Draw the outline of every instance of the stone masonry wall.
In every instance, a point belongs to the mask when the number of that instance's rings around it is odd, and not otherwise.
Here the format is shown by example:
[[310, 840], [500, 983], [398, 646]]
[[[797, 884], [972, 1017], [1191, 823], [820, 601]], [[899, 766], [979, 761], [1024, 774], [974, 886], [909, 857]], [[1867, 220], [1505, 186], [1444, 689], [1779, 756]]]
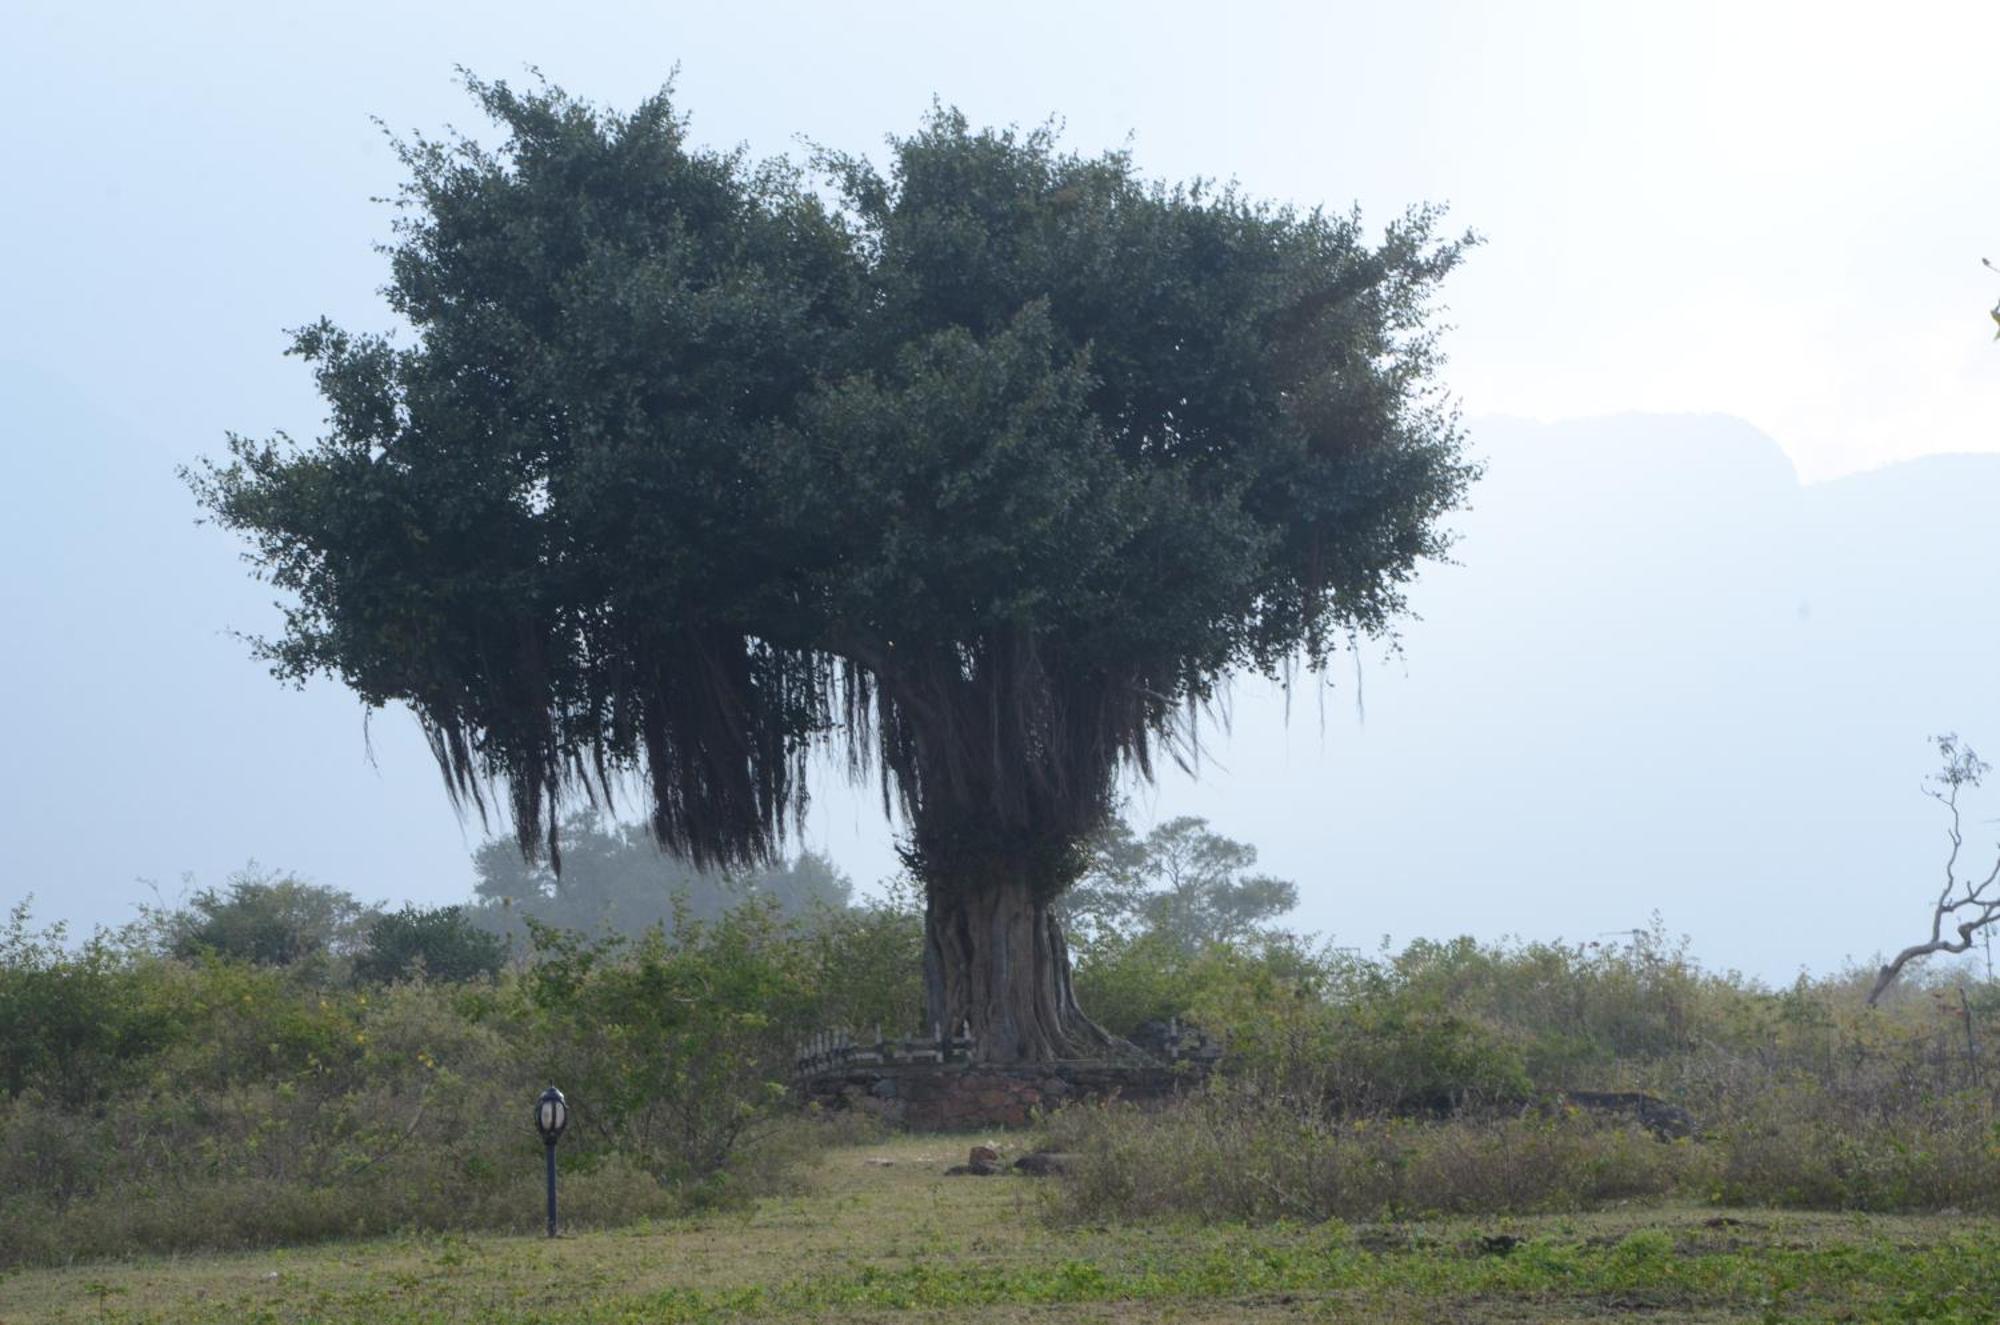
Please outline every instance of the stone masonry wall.
[[1074, 1100], [1117, 1098], [1142, 1104], [1162, 1103], [1199, 1078], [1188, 1071], [1111, 1062], [1059, 1062], [1016, 1067], [959, 1063], [857, 1065], [813, 1075], [799, 1082], [803, 1098], [824, 1108], [857, 1108], [878, 1114], [891, 1123], [927, 1130], [971, 1129], [1026, 1124], [1031, 1109], [1049, 1110]]

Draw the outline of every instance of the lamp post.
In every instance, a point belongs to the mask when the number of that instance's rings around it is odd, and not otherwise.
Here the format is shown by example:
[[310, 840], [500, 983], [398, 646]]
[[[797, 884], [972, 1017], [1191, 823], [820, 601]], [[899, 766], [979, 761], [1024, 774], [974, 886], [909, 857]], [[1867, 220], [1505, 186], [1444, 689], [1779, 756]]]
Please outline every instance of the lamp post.
[[556, 1145], [568, 1122], [568, 1112], [565, 1096], [553, 1086], [549, 1086], [538, 1099], [535, 1112], [535, 1124], [545, 1144], [547, 1184], [547, 1231], [550, 1238], [557, 1237], [556, 1158]]

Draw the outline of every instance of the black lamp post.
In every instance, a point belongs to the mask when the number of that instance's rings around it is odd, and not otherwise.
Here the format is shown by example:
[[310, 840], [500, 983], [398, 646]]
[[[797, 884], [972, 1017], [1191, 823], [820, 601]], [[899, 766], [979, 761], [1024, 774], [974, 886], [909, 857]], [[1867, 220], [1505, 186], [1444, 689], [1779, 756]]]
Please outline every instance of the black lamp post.
[[535, 1119], [536, 1126], [545, 1144], [547, 1183], [547, 1225], [548, 1237], [557, 1237], [556, 1171], [556, 1145], [568, 1122], [568, 1111], [565, 1098], [559, 1090], [552, 1086], [541, 1094], [536, 1104]]

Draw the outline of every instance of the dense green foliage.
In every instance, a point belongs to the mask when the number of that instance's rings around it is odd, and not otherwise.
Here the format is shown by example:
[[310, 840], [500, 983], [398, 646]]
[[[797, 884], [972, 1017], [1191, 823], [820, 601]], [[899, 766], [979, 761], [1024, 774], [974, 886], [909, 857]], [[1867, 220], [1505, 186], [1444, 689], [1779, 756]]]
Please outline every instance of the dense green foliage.
[[31, 930], [29, 900], [15, 905], [0, 936], [0, 1090], [11, 1099], [32, 1088], [63, 1109], [88, 1107], [132, 1078], [158, 1049], [182, 1034], [175, 1007], [153, 983], [135, 973], [124, 950], [102, 933], [71, 950], [61, 925], [42, 932]]
[[294, 966], [304, 963], [323, 964], [355, 954], [377, 916], [345, 891], [258, 869], [254, 864], [230, 880], [226, 889], [205, 888], [196, 892], [183, 907], [159, 917], [167, 947], [177, 956], [194, 957], [206, 954], [263, 965]]
[[1699, 1137], [1667, 1141], [1627, 1116], [1594, 1114], [1545, 1096], [1546, 1107], [1438, 1119], [1400, 1115], [1335, 1115], [1228, 1077], [1166, 1110], [1149, 1113], [1123, 1108], [1066, 1111], [1054, 1119], [1049, 1143], [1075, 1155], [1061, 1208], [1066, 1218], [1387, 1219], [1442, 1215], [1577, 1211], [1640, 1199], [1849, 1211], [2000, 1211], [2000, 1115], [1989, 1092], [1961, 1090], [1903, 1098], [1879, 1080], [1860, 1093], [1799, 1073], [1760, 1074], [1759, 1089], [1715, 1098]]
[[782, 933], [768, 911], [748, 907], [709, 927], [686, 919], [671, 945], [657, 929], [630, 946], [615, 938], [593, 944], [562, 933], [538, 931], [539, 958], [523, 982], [526, 998], [551, 1028], [547, 1075], [565, 1083], [575, 1099], [574, 1124], [656, 1172], [700, 1175], [718, 1173], [744, 1130], [784, 1103], [789, 1086], [789, 1060], [804, 1034], [816, 1028], [819, 1014], [810, 965], [812, 950]]
[[407, 905], [399, 911], [377, 917], [369, 927], [365, 950], [355, 958], [355, 979], [387, 982], [414, 975], [445, 981], [461, 981], [497, 975], [507, 956], [507, 944], [501, 937], [474, 925], [464, 907], [422, 908]]

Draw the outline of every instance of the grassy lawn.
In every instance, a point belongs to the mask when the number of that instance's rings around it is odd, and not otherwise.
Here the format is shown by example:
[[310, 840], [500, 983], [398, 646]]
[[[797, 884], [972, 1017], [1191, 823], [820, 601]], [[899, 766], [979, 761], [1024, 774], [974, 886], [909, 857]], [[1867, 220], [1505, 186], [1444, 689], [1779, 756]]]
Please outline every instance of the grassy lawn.
[[966, 1138], [915, 1137], [832, 1152], [811, 1193], [730, 1215], [578, 1233], [558, 1240], [489, 1236], [447, 1236], [345, 1243], [287, 1251], [144, 1260], [15, 1273], [0, 1281], [0, 1322], [368, 1322], [1045, 1321], [1207, 1321], [1311, 1318], [1396, 1321], [1578, 1321], [1642, 1314], [1657, 1320], [2000, 1320], [2000, 1221], [1973, 1218], [1816, 1215], [1681, 1207], [1632, 1208], [1589, 1215], [1321, 1227], [1062, 1227], [1042, 1209], [1061, 1189], [1022, 1177], [943, 1177], [942, 1169], [963, 1159]]

